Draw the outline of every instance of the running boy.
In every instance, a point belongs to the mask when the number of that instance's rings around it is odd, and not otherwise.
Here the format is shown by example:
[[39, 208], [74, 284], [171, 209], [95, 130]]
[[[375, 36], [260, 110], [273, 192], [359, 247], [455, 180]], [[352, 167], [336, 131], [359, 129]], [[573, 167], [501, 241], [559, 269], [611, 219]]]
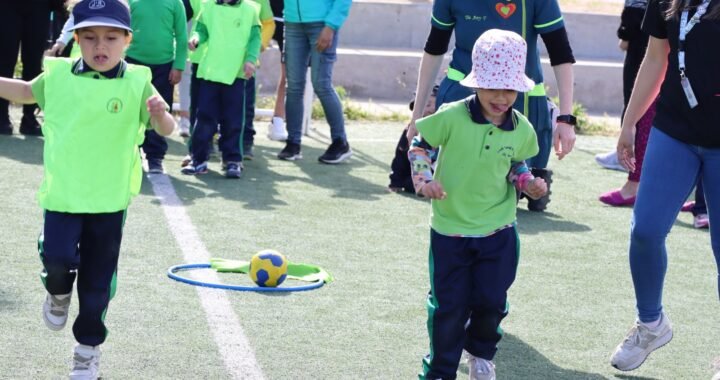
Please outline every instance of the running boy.
[[169, 135], [175, 127], [174, 119], [167, 111], [167, 106], [151, 85], [150, 69], [127, 64], [122, 58], [131, 38], [130, 16], [128, 8], [117, 0], [84, 0], [73, 9], [75, 38], [82, 52], [82, 59], [46, 58], [44, 72], [30, 82], [1, 78], [0, 83], [0, 97], [19, 103], [30, 104], [37, 102], [44, 111], [44, 178], [38, 194], [39, 203], [44, 210], [44, 225], [38, 246], [44, 268], [40, 276], [48, 293], [43, 308], [43, 319], [50, 330], [60, 330], [65, 326], [75, 278], [81, 307], [72, 329], [76, 340], [71, 378], [94, 379], [98, 377], [100, 346], [105, 340], [107, 333], [104, 321], [109, 302], [113, 295], [124, 220], [131, 197], [139, 192], [142, 173], [138, 145], [142, 143], [146, 125], [150, 124], [160, 135]]
[[191, 150], [192, 162], [182, 169], [182, 174], [207, 174], [210, 144], [219, 124], [221, 137], [219, 142], [226, 178], [240, 178], [242, 173], [242, 153], [241, 146], [244, 120], [245, 88], [245, 81], [253, 76], [261, 45], [261, 24], [259, 20], [259, 7], [250, 0], [217, 0], [204, 2], [196, 26], [196, 30], [189, 42], [189, 49], [194, 50], [200, 45], [207, 44], [207, 48], [199, 64], [197, 74], [199, 81], [197, 119], [191, 138]]
[[[529, 91], [535, 85], [524, 73], [527, 47], [523, 39], [514, 32], [492, 29], [482, 34], [475, 43], [472, 54], [472, 72], [459, 83], [475, 90], [475, 94], [463, 100], [443, 105], [435, 114], [417, 121], [421, 136], [414, 139], [409, 155], [417, 194], [430, 198], [432, 206], [430, 252], [430, 274], [431, 288], [428, 298], [428, 324], [431, 352], [423, 361], [422, 379], [455, 379], [463, 348], [469, 353], [470, 379], [495, 379], [493, 359], [500, 336], [498, 332], [501, 320], [507, 315], [506, 294], [516, 275], [519, 247], [516, 226], [516, 188], [534, 199], [543, 196], [548, 188], [543, 179], [533, 177], [523, 161], [538, 153], [538, 143], [533, 127], [521, 113], [512, 109], [518, 93]], [[427, 150], [440, 147], [436, 170], [433, 177]]]

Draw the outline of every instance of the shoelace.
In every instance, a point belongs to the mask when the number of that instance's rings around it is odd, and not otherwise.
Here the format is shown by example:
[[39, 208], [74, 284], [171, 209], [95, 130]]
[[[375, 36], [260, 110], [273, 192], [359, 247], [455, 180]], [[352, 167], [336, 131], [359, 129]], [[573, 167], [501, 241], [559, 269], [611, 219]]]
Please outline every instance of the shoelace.
[[81, 355], [76, 353], [73, 359], [74, 363], [73, 368], [74, 371], [82, 371], [89, 370], [92, 365], [95, 358], [91, 356], [92, 357], [85, 357]]
[[[63, 300], [59, 300], [54, 297], [55, 296], [50, 296], [50, 313], [54, 315], [63, 315], [67, 313], [67, 308], [69, 304], [69, 300], [65, 299]], [[65, 300], [64, 304], [57, 303], [57, 302], [61, 302]]]
[[632, 327], [627, 336], [624, 342], [625, 347], [626, 346], [635, 346], [639, 345], [640, 341], [640, 328], [639, 324], [636, 324], [636, 325]]

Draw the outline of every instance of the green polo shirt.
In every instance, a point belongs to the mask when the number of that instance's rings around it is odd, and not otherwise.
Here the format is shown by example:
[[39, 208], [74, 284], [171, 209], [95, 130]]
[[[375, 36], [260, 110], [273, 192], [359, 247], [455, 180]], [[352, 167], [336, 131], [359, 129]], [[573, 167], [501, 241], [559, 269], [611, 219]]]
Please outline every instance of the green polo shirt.
[[131, 26], [133, 30], [133, 39], [126, 53], [127, 56], [146, 64], [165, 64], [173, 61], [173, 69], [184, 70], [187, 57], [187, 44], [188, 40], [187, 31], [186, 13], [182, 0], [129, 0], [131, 12]]
[[446, 199], [430, 201], [432, 205], [431, 228], [444, 235], [484, 236], [503, 226], [513, 223], [516, 218], [516, 195], [514, 187], [507, 178], [512, 162], [519, 162], [536, 155], [538, 151], [536, 134], [531, 124], [520, 112], [513, 110], [508, 114], [509, 118], [501, 127], [493, 125], [477, 114], [479, 103], [474, 95], [466, 99], [445, 104], [435, 114], [417, 121], [416, 125], [422, 136], [431, 146], [440, 148], [434, 179], [442, 185], [447, 195]]

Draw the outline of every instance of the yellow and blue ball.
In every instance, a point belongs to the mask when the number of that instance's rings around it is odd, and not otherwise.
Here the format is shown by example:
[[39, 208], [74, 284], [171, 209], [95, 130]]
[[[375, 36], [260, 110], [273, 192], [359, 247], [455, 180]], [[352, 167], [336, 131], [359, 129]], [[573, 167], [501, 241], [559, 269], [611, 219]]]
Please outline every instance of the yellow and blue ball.
[[287, 278], [287, 261], [284, 255], [274, 250], [267, 250], [258, 251], [252, 258], [250, 262], [250, 268], [249, 272], [251, 278], [258, 286], [265, 287], [275, 287], [281, 284]]

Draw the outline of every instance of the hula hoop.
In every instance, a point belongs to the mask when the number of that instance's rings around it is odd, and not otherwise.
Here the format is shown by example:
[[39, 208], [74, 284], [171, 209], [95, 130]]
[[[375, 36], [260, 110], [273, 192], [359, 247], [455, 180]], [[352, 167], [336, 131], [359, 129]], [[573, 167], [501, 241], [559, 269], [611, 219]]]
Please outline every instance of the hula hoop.
[[312, 290], [322, 287], [325, 282], [321, 280], [305, 285], [294, 286], [272, 287], [248, 286], [226, 284], [205, 282], [191, 279], [176, 274], [176, 272], [200, 269], [212, 268], [209, 263], [193, 263], [191, 264], [183, 264], [170, 267], [167, 272], [168, 277], [174, 280], [192, 285], [219, 289], [241, 291], [270, 292], [291, 292]]

